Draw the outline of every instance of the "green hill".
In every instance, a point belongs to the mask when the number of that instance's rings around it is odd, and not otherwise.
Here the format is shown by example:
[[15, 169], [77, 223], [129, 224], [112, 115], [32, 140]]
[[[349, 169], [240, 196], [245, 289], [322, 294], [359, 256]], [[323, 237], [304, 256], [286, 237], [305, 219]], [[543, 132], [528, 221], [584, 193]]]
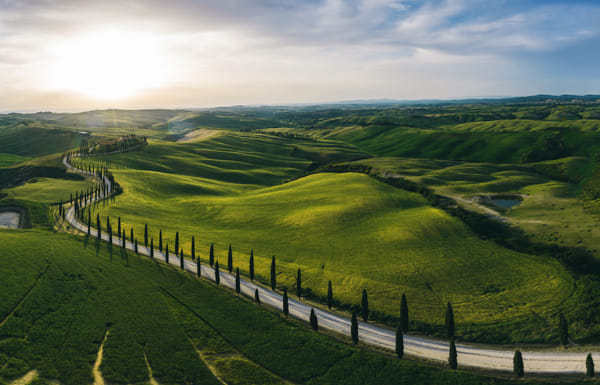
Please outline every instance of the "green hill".
[[[285, 175], [280, 174], [276, 183], [272, 176], [273, 169], [281, 172], [286, 166], [282, 159], [265, 153], [261, 162], [270, 160], [271, 164], [257, 164], [255, 170], [227, 159], [227, 170], [203, 177], [184, 174], [204, 174], [206, 165], [224, 162], [217, 151], [203, 152], [206, 147], [217, 148], [227, 135], [192, 144], [185, 144], [186, 152], [198, 145], [197, 155], [205, 157], [201, 162], [193, 157], [186, 157], [195, 167], [183, 166], [176, 150], [181, 144], [151, 144], [141, 152], [117, 155], [112, 162], [116, 179], [123, 189], [123, 194], [114, 199], [114, 204], [94, 208], [102, 217], [121, 218], [123, 225], [140, 235], [146, 223], [156, 244], [159, 230], [163, 232], [163, 241], [173, 246], [175, 232], [179, 231], [183, 250], [189, 250], [192, 235], [196, 237], [196, 246], [205, 261], [210, 243], [215, 244], [217, 258], [223, 263], [228, 245], [233, 245], [235, 262], [246, 272], [250, 249], [254, 250], [257, 274], [267, 280], [271, 255], [278, 259], [279, 285], [294, 288], [296, 269], [302, 268], [305, 287], [320, 297], [325, 295], [328, 280], [332, 280], [336, 299], [347, 304], [358, 303], [362, 289], [370, 291], [372, 310], [398, 317], [400, 296], [404, 291], [414, 305], [413, 316], [416, 321], [440, 326], [443, 322], [443, 310], [447, 300], [455, 303], [462, 323], [504, 322], [527, 319], [538, 326], [537, 321], [530, 319], [531, 312], [550, 315], [571, 293], [571, 277], [555, 262], [514, 252], [477, 238], [458, 220], [430, 206], [418, 195], [397, 189], [360, 174], [318, 174], [273, 187], [260, 187], [281, 182]], [[245, 140], [238, 152], [262, 144], [263, 136], [244, 136]], [[533, 330], [531, 338], [545, 339], [546, 329]]]

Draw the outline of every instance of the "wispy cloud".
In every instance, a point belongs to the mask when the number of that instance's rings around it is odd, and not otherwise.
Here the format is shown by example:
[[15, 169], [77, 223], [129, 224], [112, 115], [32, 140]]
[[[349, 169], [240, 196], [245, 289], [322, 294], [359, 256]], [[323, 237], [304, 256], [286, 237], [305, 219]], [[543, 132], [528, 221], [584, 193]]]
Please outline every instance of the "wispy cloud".
[[[161, 52], [179, 63], [176, 76], [164, 91], [165, 104], [187, 105], [302, 101], [375, 97], [419, 98], [424, 97], [450, 97], [532, 93], [539, 91], [560, 91], [566, 82], [541, 77], [544, 73], [556, 76], [565, 65], [563, 57], [565, 51], [581, 62], [598, 49], [597, 43], [600, 37], [600, 4], [595, 1], [475, 0], [260, 0], [250, 1], [228, 0], [119, 0], [91, 1], [69, 0], [0, 1], [0, 84], [5, 85], [0, 95], [5, 101], [7, 89], [23, 94], [17, 100], [27, 100], [27, 93], [40, 91], [33, 75], [46, 65], [48, 48], [62, 41], [89, 32], [115, 27], [155, 36]], [[583, 64], [574, 61], [569, 67], [572, 91], [600, 87], [600, 76], [585, 65], [586, 80], [573, 76]], [[160, 104], [160, 90], [155, 90], [152, 102]], [[220, 85], [229, 89], [212, 92], [212, 100], [206, 90], [214, 90]], [[140, 98], [129, 103], [148, 103]], [[585, 47], [587, 51], [573, 48]]]

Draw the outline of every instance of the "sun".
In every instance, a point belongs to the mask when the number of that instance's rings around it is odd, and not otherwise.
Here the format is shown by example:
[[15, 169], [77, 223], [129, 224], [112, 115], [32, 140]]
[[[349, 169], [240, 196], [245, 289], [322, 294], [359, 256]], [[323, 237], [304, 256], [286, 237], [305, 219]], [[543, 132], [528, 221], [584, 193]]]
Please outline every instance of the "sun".
[[160, 39], [155, 36], [138, 32], [111, 29], [98, 31], [58, 42], [51, 47], [46, 82], [51, 88], [69, 91], [98, 100], [118, 100], [139, 94], [143, 91], [164, 86], [169, 78], [169, 66], [167, 56], [161, 52]]

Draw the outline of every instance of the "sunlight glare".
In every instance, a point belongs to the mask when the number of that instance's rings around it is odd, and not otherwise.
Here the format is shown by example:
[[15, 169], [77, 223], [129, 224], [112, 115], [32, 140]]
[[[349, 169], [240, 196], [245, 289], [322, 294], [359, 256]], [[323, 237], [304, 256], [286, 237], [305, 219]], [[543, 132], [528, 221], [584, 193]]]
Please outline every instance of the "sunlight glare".
[[161, 87], [169, 80], [168, 71], [170, 67], [167, 62], [165, 54], [161, 54], [159, 40], [156, 36], [127, 31], [111, 30], [105, 30], [56, 43], [50, 50], [49, 72], [46, 81], [49, 87], [55, 89], [66, 90], [96, 99], [105, 100], [123, 99], [149, 89]]

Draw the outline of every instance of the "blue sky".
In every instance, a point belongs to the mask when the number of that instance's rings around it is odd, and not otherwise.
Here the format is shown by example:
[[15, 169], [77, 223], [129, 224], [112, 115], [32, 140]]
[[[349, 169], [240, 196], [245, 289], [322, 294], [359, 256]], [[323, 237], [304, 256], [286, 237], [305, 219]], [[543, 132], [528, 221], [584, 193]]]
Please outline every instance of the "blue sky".
[[119, 0], [91, 1], [69, 0], [0, 0], [0, 110], [70, 110], [111, 107], [196, 107], [241, 104], [270, 104], [303, 103], [375, 98], [411, 99], [484, 97], [571, 93], [575, 94], [600, 93], [600, 1], [466, 0], [400, 1], [388, 0], [260, 0], [256, 1], [210, 0]]

